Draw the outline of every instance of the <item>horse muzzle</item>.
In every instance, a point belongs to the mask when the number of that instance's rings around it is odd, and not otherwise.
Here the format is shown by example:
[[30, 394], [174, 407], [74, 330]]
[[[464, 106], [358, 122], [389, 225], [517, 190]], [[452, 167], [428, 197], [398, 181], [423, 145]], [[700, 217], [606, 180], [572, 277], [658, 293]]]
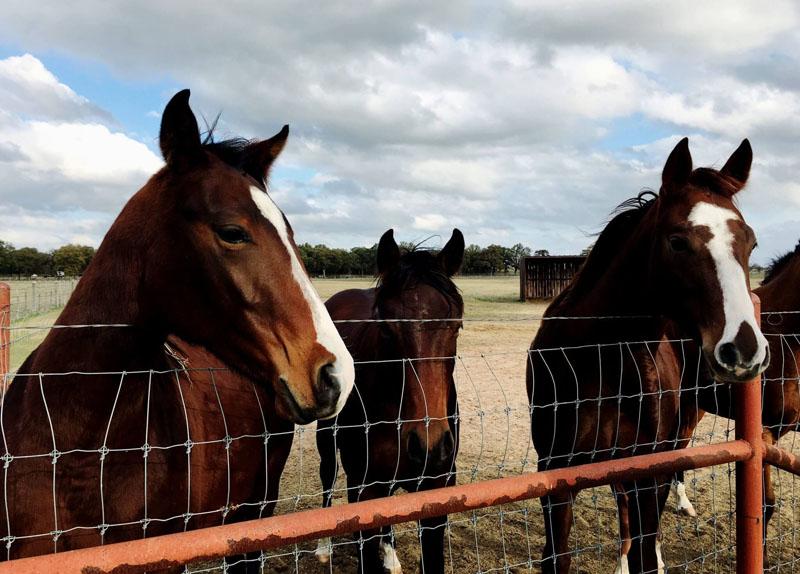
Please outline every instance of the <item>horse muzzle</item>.
[[341, 407], [340, 400], [342, 393], [342, 387], [333, 365], [329, 363], [321, 367], [317, 372], [312, 384], [313, 405], [302, 405], [292, 391], [286, 376], [279, 376], [282, 403], [289, 418], [297, 424], [304, 425], [316, 420], [330, 417], [338, 413]]

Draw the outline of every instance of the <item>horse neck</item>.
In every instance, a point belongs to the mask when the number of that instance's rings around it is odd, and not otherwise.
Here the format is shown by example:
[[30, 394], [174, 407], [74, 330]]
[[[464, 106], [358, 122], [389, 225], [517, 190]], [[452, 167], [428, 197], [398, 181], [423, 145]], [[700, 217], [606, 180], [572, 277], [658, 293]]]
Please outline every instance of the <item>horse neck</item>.
[[651, 319], [604, 319], [580, 321], [550, 321], [550, 323], [559, 323], [561, 328], [573, 330], [578, 339], [594, 342], [615, 342], [625, 340], [657, 340], [663, 335], [667, 324], [661, 317], [652, 289], [649, 271], [650, 250], [653, 239], [651, 228], [647, 223], [650, 214], [648, 214], [613, 260], [609, 262], [603, 275], [588, 289], [583, 289], [580, 297], [567, 297], [552, 314], [564, 317], [609, 317], [622, 316], [651, 317]]
[[[795, 255], [792, 261], [780, 274], [767, 284], [753, 290], [761, 299], [763, 312], [794, 311], [800, 311], [800, 255]], [[792, 334], [800, 333], [800, 314], [787, 314], [780, 316], [768, 316], [762, 317], [762, 328], [766, 331], [771, 331]]]
[[35, 366], [38, 372], [61, 372], [79, 370], [88, 372], [148, 369], [163, 365], [162, 349], [166, 334], [161, 332], [152, 320], [154, 310], [148, 308], [141, 293], [144, 259], [147, 242], [141, 229], [135, 229], [130, 225], [132, 200], [109, 231], [103, 243], [82, 277], [66, 306], [56, 321], [56, 325], [98, 325], [121, 324], [129, 327], [91, 327], [52, 329], [36, 353]]

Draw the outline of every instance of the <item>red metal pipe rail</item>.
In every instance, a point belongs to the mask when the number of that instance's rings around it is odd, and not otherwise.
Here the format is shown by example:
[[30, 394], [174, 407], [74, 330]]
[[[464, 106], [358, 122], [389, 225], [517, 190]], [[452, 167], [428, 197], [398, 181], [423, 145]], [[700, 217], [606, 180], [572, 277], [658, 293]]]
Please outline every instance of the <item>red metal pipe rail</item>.
[[644, 455], [504, 478], [307, 511], [193, 531], [37, 557], [14, 560], [0, 565], [0, 574], [71, 573], [132, 573], [181, 566], [191, 562], [206, 561], [257, 550], [284, 546], [330, 536], [336, 536], [361, 530], [540, 497], [557, 491], [581, 489], [644, 478], [657, 474], [665, 474], [751, 459], [754, 451], [746, 441], [737, 441]]
[[785, 471], [792, 473], [796, 475], [800, 475], [800, 456], [787, 451], [782, 448], [765, 443], [764, 446], [764, 461]]
[[[733, 390], [736, 404], [735, 423], [736, 438], [747, 442], [753, 450], [753, 456], [746, 460], [738, 462], [736, 466], [736, 516], [737, 574], [750, 574], [763, 572], [763, 543], [764, 539], [762, 499], [763, 487], [762, 471], [763, 465], [762, 455], [763, 451], [761, 402], [762, 389], [760, 375], [755, 380], [735, 386]], [[761, 303], [757, 295], [751, 294], [757, 322], [760, 327]]]

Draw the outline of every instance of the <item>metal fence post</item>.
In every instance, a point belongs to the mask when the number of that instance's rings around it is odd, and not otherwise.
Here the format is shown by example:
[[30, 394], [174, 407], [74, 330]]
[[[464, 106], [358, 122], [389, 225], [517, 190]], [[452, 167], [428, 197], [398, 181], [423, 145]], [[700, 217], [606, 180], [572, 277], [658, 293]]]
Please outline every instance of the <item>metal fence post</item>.
[[0, 381], [3, 381], [10, 369], [10, 331], [9, 331], [11, 316], [11, 304], [10, 300], [11, 290], [9, 283], [0, 282]]
[[[763, 572], [763, 550], [764, 542], [762, 501], [763, 497], [763, 454], [761, 396], [761, 375], [751, 382], [734, 386], [734, 393], [736, 408], [735, 430], [737, 439], [746, 440], [754, 450], [752, 458], [736, 463], [736, 556], [737, 574], [750, 574]], [[752, 295], [757, 323], [760, 327], [761, 304], [757, 295]]]

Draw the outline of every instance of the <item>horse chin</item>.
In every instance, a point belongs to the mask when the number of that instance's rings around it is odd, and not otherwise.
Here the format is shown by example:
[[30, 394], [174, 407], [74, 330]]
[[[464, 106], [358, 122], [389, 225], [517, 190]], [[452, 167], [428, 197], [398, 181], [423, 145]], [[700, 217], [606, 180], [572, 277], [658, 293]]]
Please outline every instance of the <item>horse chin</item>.
[[724, 383], [744, 383], [752, 381], [766, 369], [768, 361], [750, 368], [737, 367], [733, 369], [729, 369], [719, 365], [713, 353], [708, 352], [704, 350], [703, 353], [706, 363], [713, 377], [717, 380]]
[[315, 417], [309, 416], [307, 414], [297, 402], [285, 381], [281, 377], [279, 380], [280, 390], [276, 393], [275, 402], [276, 409], [280, 416], [299, 425], [305, 425], [315, 420]]

